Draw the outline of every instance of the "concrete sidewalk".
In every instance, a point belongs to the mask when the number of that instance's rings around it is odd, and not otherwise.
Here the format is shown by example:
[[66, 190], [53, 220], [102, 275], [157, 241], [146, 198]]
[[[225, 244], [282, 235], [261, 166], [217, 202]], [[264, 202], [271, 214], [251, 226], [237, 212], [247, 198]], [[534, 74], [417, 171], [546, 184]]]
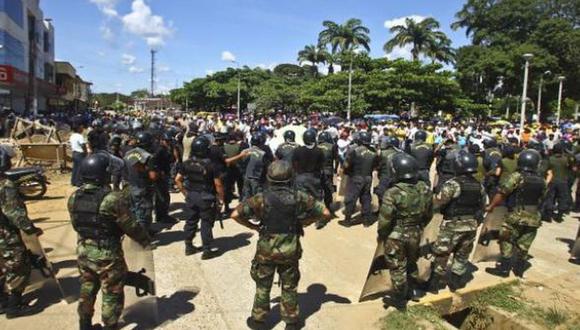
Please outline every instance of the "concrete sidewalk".
[[[223, 256], [207, 261], [200, 261], [200, 254], [185, 257], [182, 232], [183, 222], [164, 230], [158, 236], [160, 245], [154, 252], [160, 327], [166, 329], [244, 329], [253, 302], [254, 284], [249, 275], [251, 261], [253, 257], [257, 235], [227, 219], [224, 231], [216, 224], [214, 231], [217, 246], [223, 251]], [[362, 303], [357, 303], [376, 244], [376, 227], [368, 228], [357, 226], [347, 229], [338, 225], [335, 220], [320, 232], [309, 226], [303, 239], [304, 256], [301, 262], [301, 278], [299, 292], [301, 314], [306, 323], [306, 329], [370, 329], [379, 327], [377, 321], [386, 314], [382, 302], [378, 300]], [[0, 317], [0, 329], [73, 329], [77, 327], [76, 300], [78, 293], [78, 276], [75, 259], [76, 236], [70, 224], [65, 202], [73, 190], [64, 183], [57, 182], [50, 187], [47, 199], [28, 203], [30, 216], [46, 232], [41, 238], [50, 260], [54, 263], [71, 304], [56, 301], [59, 293], [53, 288], [45, 288], [39, 294], [39, 302], [46, 307], [43, 312], [33, 316], [9, 321]], [[567, 262], [569, 245], [576, 235], [578, 220], [568, 216], [563, 224], [549, 223], [542, 227], [532, 248], [532, 268], [527, 274], [528, 280], [544, 284], [580, 298], [580, 268]], [[477, 264], [479, 270], [474, 274], [475, 278], [465, 290], [498, 284], [498, 279], [482, 271], [492, 263]], [[284, 325], [280, 320], [278, 304], [274, 303], [268, 324], [271, 329], [283, 329]], [[144, 329], [146, 325], [140, 324], [138, 315], [129, 313], [127, 329]], [[183, 219], [181, 196], [172, 195], [174, 214]], [[431, 301], [451, 294], [444, 290], [438, 296], [426, 295], [422, 301]], [[279, 298], [280, 290], [275, 284], [272, 294], [273, 301]], [[100, 299], [96, 306], [95, 323], [100, 319]], [[194, 242], [200, 245], [198, 236]]]

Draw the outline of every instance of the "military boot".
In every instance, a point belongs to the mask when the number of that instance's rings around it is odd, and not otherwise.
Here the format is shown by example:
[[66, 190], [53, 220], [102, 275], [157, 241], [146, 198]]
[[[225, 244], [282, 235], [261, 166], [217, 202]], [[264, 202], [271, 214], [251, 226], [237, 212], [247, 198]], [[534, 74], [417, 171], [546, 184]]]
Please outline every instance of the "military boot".
[[516, 277], [520, 278], [524, 278], [524, 274], [527, 269], [528, 269], [530, 265], [526, 258], [527, 257], [518, 257], [514, 264], [513, 268], [513, 272]]
[[285, 330], [298, 330], [303, 328], [304, 324], [300, 321], [293, 323], [287, 323], [285, 327]]
[[15, 293], [10, 295], [9, 295], [7, 303], [6, 312], [6, 318], [9, 319], [32, 315], [40, 312], [40, 308], [36, 305], [31, 306], [23, 303], [22, 298], [22, 293]]
[[204, 248], [202, 254], [201, 259], [204, 260], [208, 260], [216, 257], [219, 256], [219, 250], [210, 248]]
[[94, 329], [92, 324], [92, 320], [88, 319], [80, 319], [79, 322], [79, 329], [82, 330], [92, 330]]
[[349, 227], [353, 226], [354, 224], [352, 220], [350, 215], [345, 215], [345, 219], [338, 222], [339, 224], [340, 225], [348, 228]]
[[501, 258], [496, 264], [495, 268], [486, 268], [485, 271], [493, 275], [505, 278], [509, 277], [509, 273], [511, 269], [511, 262], [509, 259], [505, 258]]
[[464, 276], [456, 274], [452, 272], [451, 271], [451, 276], [448, 284], [451, 291], [454, 292], [459, 289], [460, 289], [464, 288], [466, 284], [464, 278]]
[[437, 294], [439, 291], [445, 287], [444, 278], [440, 275], [434, 272], [433, 272], [428, 282], [428, 284], [427, 291], [433, 294]]
[[107, 325], [103, 326], [102, 330], [116, 330], [120, 329], [118, 324], [113, 324], [111, 325]]
[[408, 300], [407, 298], [409, 294], [409, 290], [408, 285], [404, 287], [399, 289], [395, 289], [392, 294], [391, 297], [391, 306], [395, 308], [400, 311], [406, 311]]
[[265, 321], [259, 321], [253, 318], [254, 317], [249, 317], [246, 321], [247, 326], [251, 329], [254, 330], [258, 330], [267, 328], [264, 322]]
[[0, 315], [5, 313], [6, 311], [8, 299], [7, 295], [5, 293], [1, 292], [0, 295]]
[[195, 247], [191, 241], [185, 241], [185, 255], [188, 256], [192, 255], [198, 252], [199, 252], [199, 248]]

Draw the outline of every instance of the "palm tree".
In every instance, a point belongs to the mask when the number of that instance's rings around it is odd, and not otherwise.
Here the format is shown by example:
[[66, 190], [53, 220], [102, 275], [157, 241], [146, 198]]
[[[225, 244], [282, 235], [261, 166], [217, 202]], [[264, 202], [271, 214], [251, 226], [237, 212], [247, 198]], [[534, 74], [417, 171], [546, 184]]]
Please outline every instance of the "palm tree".
[[312, 45], [307, 45], [303, 50], [299, 51], [298, 56], [298, 60], [301, 65], [306, 62], [310, 62], [314, 77], [318, 75], [318, 64], [325, 64], [328, 58], [328, 54], [327, 50], [321, 47]]
[[436, 43], [432, 44], [430, 49], [425, 54], [432, 59], [432, 63], [438, 61], [446, 64], [455, 63], [455, 50], [451, 46], [451, 41], [445, 35], [444, 38], [437, 38]]
[[363, 26], [360, 19], [351, 18], [341, 25], [331, 21], [324, 21], [322, 25], [326, 28], [319, 33], [319, 44], [324, 45], [329, 45], [333, 54], [340, 52], [350, 57], [349, 70], [349, 77], [347, 109], [347, 119], [350, 120], [351, 116], [352, 84], [352, 77], [353, 55], [356, 50], [365, 49], [368, 53], [370, 50], [370, 39], [369, 35], [370, 31], [367, 27]]
[[[451, 42], [447, 36], [442, 32], [438, 30], [440, 26], [439, 22], [431, 17], [418, 22], [411, 18], [407, 18], [404, 25], [398, 25], [391, 27], [390, 32], [395, 36], [384, 44], [384, 52], [390, 53], [396, 47], [403, 47], [409, 44], [412, 44], [411, 54], [414, 61], [418, 61], [420, 54], [433, 55], [437, 53], [443, 52], [451, 50]], [[439, 55], [436, 57], [448, 59], [448, 54], [443, 55]]]

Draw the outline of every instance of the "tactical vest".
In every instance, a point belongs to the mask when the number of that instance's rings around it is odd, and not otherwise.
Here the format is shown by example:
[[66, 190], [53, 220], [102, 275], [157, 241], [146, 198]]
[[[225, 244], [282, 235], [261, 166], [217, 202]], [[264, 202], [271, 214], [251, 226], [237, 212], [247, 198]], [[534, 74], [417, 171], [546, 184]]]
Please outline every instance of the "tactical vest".
[[388, 148], [390, 149], [381, 150], [380, 155], [379, 177], [380, 178], [392, 177], [392, 169], [391, 160], [394, 154], [398, 152], [397, 150], [393, 148]]
[[277, 150], [277, 154], [280, 160], [283, 160], [291, 162], [293, 153], [298, 146], [298, 145], [291, 143], [287, 143], [285, 142], [279, 146]]
[[184, 185], [187, 191], [200, 192], [211, 190], [213, 186], [213, 182], [208, 178], [207, 168], [211, 161], [208, 159], [199, 159], [194, 156], [192, 158], [185, 162], [183, 164], [182, 172], [184, 176]]
[[360, 146], [355, 149], [355, 153], [354, 158], [352, 161], [352, 176], [372, 176], [372, 173], [375, 162], [376, 157], [376, 153], [371, 149], [365, 146]]
[[396, 221], [396, 225], [404, 227], [411, 227], [421, 225], [424, 223], [423, 214], [425, 206], [425, 198], [431, 198], [431, 196], [423, 196], [417, 186], [425, 183], [420, 182], [414, 185], [401, 183], [393, 185], [406, 193], [406, 196], [400, 209], [397, 209], [394, 218]]
[[540, 203], [544, 193], [545, 185], [545, 180], [540, 176], [535, 173], [521, 172], [524, 180], [523, 184], [515, 191], [515, 204], [516, 210], [526, 210], [532, 212], [536, 211]]
[[411, 147], [410, 154], [417, 160], [418, 166], [420, 170], [428, 170], [430, 167], [433, 160], [433, 152], [432, 147], [425, 143], [419, 144], [413, 144]]
[[249, 149], [250, 153], [249, 160], [246, 168], [245, 177], [251, 179], [255, 179], [259, 180], [263, 178], [263, 175], [265, 170], [265, 166], [264, 161], [265, 151], [261, 150], [262, 149], [255, 147], [251, 147], [253, 148]]
[[459, 197], [454, 199], [442, 210], [443, 218], [446, 220], [452, 220], [460, 217], [469, 216], [475, 218], [481, 217], [481, 199], [482, 201], [481, 187], [480, 183], [474, 178], [469, 176], [460, 176], [453, 179], [460, 185], [461, 193]]
[[112, 240], [119, 241], [123, 233], [115, 222], [115, 218], [99, 214], [101, 204], [105, 197], [110, 193], [110, 189], [102, 188], [92, 191], [78, 190], [75, 194], [74, 204], [72, 208], [71, 217], [71, 221], [74, 229], [79, 235], [81, 239], [108, 240]]
[[334, 171], [334, 160], [333, 153], [334, 145], [333, 145], [329, 143], [323, 143], [319, 145], [319, 147], [323, 153], [324, 157], [324, 163], [323, 167], [325, 171]]
[[261, 222], [264, 227], [264, 231], [269, 234], [298, 234], [301, 230], [298, 225], [297, 210], [297, 201], [295, 191], [289, 188], [286, 187], [282, 188], [269, 188], [263, 193], [264, 199], [264, 212]]

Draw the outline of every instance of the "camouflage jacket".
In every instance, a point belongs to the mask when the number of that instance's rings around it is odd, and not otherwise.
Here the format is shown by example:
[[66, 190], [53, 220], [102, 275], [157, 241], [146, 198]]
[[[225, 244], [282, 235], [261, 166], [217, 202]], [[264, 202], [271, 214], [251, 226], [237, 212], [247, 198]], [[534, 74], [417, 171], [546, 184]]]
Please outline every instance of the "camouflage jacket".
[[[99, 207], [99, 213], [109, 218], [115, 219], [116, 223], [123, 233], [127, 235], [144, 247], [149, 245], [152, 240], [147, 231], [137, 223], [133, 213], [130, 211], [129, 198], [126, 192], [109, 192], [102, 201]], [[78, 240], [78, 252], [79, 256], [85, 256], [92, 260], [106, 260], [123, 256], [120, 240], [111, 244], [105, 244], [104, 243], [89, 239]], [[73, 208], [75, 201], [76, 192], [71, 195], [68, 201], [68, 209], [72, 216]], [[78, 190], [94, 190], [101, 188], [93, 184], [85, 184]]]
[[420, 181], [415, 184], [405, 183], [399, 182], [385, 192], [379, 214], [378, 227], [378, 236], [382, 239], [401, 239], [403, 233], [406, 227], [412, 226], [415, 227], [419, 226], [424, 227], [431, 219], [433, 215], [432, 200], [432, 194], [430, 189], [424, 182]]
[[28, 217], [27, 210], [23, 200], [19, 194], [16, 184], [12, 181], [7, 179], [0, 179], [0, 237], [0, 250], [2, 251], [10, 247], [22, 246], [23, 243], [20, 234], [20, 230], [30, 234], [34, 233], [36, 229]]
[[[433, 197], [434, 210], [436, 211], [443, 208], [453, 200], [459, 198], [461, 195], [461, 186], [456, 180], [452, 179], [444, 183], [439, 193]], [[443, 220], [440, 229], [456, 232], [474, 231], [478, 229], [479, 221], [475, 219], [451, 220], [452, 221]], [[481, 212], [483, 213], [486, 203], [486, 193], [484, 187], [481, 185]]]
[[[254, 260], [261, 263], [272, 262], [279, 264], [289, 263], [293, 263], [300, 259], [302, 254], [302, 250], [298, 234], [270, 234], [260, 233], [257, 245], [257, 249]], [[301, 191], [296, 191], [296, 199], [298, 220], [303, 227], [307, 226], [322, 218], [325, 208], [324, 204], [315, 200], [315, 198]], [[265, 208], [264, 201], [264, 195], [260, 193], [239, 204], [236, 209], [239, 215], [237, 221], [242, 222], [249, 223], [248, 219], [255, 217], [259, 220], [262, 216]]]
[[[532, 227], [541, 227], [541, 217], [539, 211], [535, 212], [531, 212], [526, 210], [521, 210], [517, 209], [507, 214], [506, 222], [509, 224], [517, 224], [524, 225]], [[499, 192], [506, 196], [510, 195], [523, 185], [524, 181], [524, 177], [520, 172], [516, 171], [506, 178], [504, 182], [500, 184]], [[543, 193], [545, 194], [546, 190], [545, 187]]]

